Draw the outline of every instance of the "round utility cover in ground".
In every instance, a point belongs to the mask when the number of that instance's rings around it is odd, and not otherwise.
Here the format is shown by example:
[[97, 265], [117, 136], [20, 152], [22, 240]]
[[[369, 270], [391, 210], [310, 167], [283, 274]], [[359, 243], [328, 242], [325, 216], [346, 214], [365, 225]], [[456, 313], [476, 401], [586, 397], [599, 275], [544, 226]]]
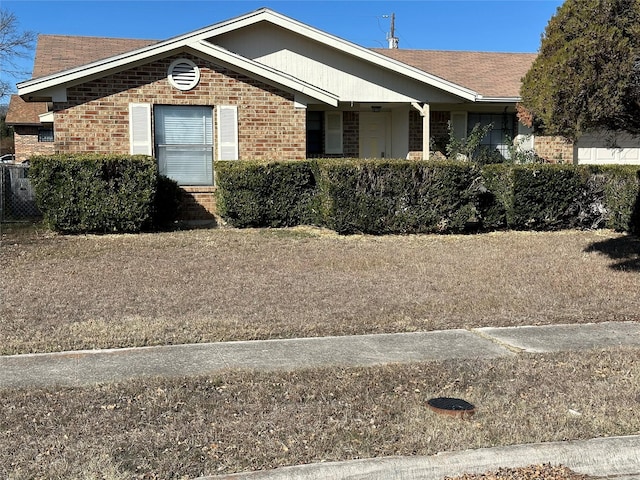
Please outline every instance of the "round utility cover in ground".
[[445, 397], [439, 397], [428, 400], [428, 406], [434, 411], [438, 413], [457, 417], [466, 418], [472, 416], [475, 412], [475, 406], [467, 401], [461, 399]]

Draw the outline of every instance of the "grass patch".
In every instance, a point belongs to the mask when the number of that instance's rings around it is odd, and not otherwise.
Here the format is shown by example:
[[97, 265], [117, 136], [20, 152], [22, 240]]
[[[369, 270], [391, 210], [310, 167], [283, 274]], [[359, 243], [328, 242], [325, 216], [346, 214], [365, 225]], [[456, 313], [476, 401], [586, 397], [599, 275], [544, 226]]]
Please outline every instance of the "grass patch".
[[638, 239], [606, 231], [570, 231], [546, 233], [506, 232], [479, 235], [339, 236], [327, 230], [303, 228], [260, 230], [213, 229], [133, 235], [55, 235], [39, 229], [13, 231], [4, 229], [0, 253], [0, 289], [2, 293], [0, 333], [2, 354], [217, 341], [419, 331], [470, 327], [639, 320], [640, 277], [637, 273]]
[[[8, 389], [0, 390], [0, 477], [15, 479], [40, 478], [165, 479], [263, 469], [304, 463], [399, 455], [428, 455], [444, 451], [535, 442], [556, 441], [640, 433], [640, 350], [627, 348], [573, 353], [526, 355], [500, 359], [341, 369], [332, 368], [312, 369], [288, 373], [234, 372], [198, 378], [137, 380], [124, 383], [80, 388]], [[433, 396], [463, 397], [478, 406], [478, 413], [467, 422], [435, 414], [426, 407], [426, 401]]]

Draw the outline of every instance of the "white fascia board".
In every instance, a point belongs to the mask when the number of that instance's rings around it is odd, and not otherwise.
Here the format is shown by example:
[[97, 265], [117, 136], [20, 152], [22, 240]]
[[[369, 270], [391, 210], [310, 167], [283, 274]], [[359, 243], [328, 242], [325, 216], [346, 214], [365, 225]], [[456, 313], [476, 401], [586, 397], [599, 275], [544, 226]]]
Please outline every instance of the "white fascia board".
[[521, 97], [486, 97], [479, 95], [476, 100], [479, 103], [506, 103], [515, 104], [521, 101]]
[[175, 51], [179, 51], [183, 45], [167, 45], [162, 48], [158, 48], [150, 51], [148, 47], [123, 54], [57, 73], [23, 82], [17, 84], [19, 96], [23, 96], [48, 90], [75, 85], [97, 78], [104, 76], [107, 72], [118, 71], [133, 67], [151, 61], [156, 58], [161, 58], [169, 55]]
[[23, 96], [61, 85], [72, 85], [85, 82], [89, 77], [95, 78], [105, 71], [123, 69], [153, 60], [155, 58], [162, 58], [171, 52], [187, 46], [192, 43], [232, 30], [261, 21], [267, 9], [261, 9], [239, 17], [228, 20], [185, 34], [178, 36], [135, 50], [63, 71], [18, 83], [18, 95]]
[[310, 84], [278, 70], [263, 64], [231, 52], [227, 50], [203, 40], [191, 44], [190, 47], [200, 53], [212, 58], [215, 62], [223, 63], [229, 66], [234, 70], [249, 74], [251, 76], [258, 76], [292, 90], [328, 104], [334, 107], [338, 105], [338, 96]]

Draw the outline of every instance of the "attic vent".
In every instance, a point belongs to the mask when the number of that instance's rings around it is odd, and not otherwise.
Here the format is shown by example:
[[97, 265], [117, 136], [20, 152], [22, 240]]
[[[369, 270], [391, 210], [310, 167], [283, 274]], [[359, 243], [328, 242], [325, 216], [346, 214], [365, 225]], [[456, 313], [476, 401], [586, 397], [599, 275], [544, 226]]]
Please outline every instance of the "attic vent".
[[178, 59], [171, 63], [168, 70], [168, 79], [171, 85], [180, 90], [186, 91], [192, 89], [198, 84], [200, 77], [200, 73], [198, 67], [191, 60], [185, 59]]

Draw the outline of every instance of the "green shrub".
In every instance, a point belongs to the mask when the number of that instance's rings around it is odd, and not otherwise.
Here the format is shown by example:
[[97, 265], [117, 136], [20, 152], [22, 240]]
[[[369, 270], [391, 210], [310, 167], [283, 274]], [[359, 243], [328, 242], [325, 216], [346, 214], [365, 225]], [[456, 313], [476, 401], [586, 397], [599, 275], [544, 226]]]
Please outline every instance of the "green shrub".
[[69, 233], [99, 232], [138, 232], [151, 220], [157, 177], [157, 168], [154, 158], [145, 156], [107, 155], [68, 155], [39, 156], [31, 158], [31, 165], [29, 176], [34, 187], [38, 206], [43, 213], [45, 223], [54, 230]]
[[481, 172], [482, 178], [482, 187], [479, 196], [479, 205], [482, 222], [482, 228], [487, 231], [500, 230], [507, 228], [510, 224], [510, 219], [513, 212], [513, 166], [510, 164], [491, 164], [483, 167]]
[[507, 215], [509, 227], [514, 229], [549, 230], [583, 227], [591, 222], [589, 211], [591, 202], [587, 185], [589, 174], [588, 168], [567, 165], [547, 165], [519, 165], [513, 167], [513, 203], [510, 214], [507, 210]]
[[305, 223], [325, 226], [343, 234], [359, 232], [371, 234], [414, 233], [459, 233], [482, 228], [486, 231], [504, 229], [553, 230], [573, 228], [609, 228], [636, 233], [640, 225], [639, 174], [637, 167], [531, 164], [527, 165], [501, 164], [479, 166], [471, 162], [440, 162], [393, 160], [325, 159], [314, 161], [267, 163], [245, 162], [216, 162], [219, 213], [232, 224], [239, 227], [290, 226]]
[[419, 162], [400, 160], [335, 160], [317, 162], [320, 173], [322, 216], [326, 225], [340, 233], [358, 232], [376, 234], [397, 233], [462, 232], [475, 225], [478, 220], [477, 201], [477, 178], [480, 172], [470, 163]]
[[314, 161], [273, 162], [267, 163], [239, 161], [215, 162], [217, 193], [217, 212], [231, 224], [237, 227], [284, 227], [314, 222], [313, 213], [313, 205], [316, 199], [317, 190], [315, 177], [313, 173]]
[[640, 234], [640, 167], [635, 166], [607, 165], [605, 166], [589, 166], [591, 175], [599, 185], [599, 194], [601, 198], [601, 204], [595, 206], [602, 214], [604, 219], [602, 226], [615, 230]]

